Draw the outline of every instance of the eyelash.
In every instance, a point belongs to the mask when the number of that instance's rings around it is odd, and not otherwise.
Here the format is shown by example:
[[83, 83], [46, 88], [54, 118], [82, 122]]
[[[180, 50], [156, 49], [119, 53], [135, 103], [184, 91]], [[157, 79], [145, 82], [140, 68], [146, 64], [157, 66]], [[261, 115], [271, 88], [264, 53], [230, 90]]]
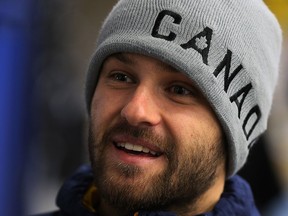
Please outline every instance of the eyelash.
[[[123, 82], [134, 83], [134, 80], [128, 75], [122, 72], [114, 72], [110, 74], [109, 77], [110, 78], [115, 81], [119, 82]], [[129, 79], [129, 81], [126, 80]]]
[[[192, 91], [185, 87], [178, 84], [174, 85], [171, 85], [173, 86], [169, 87], [170, 92], [176, 95], [186, 96], [193, 95]], [[179, 91], [180, 89], [181, 93], [172, 91], [174, 90], [178, 90]], [[184, 92], [186, 93], [183, 93]]]

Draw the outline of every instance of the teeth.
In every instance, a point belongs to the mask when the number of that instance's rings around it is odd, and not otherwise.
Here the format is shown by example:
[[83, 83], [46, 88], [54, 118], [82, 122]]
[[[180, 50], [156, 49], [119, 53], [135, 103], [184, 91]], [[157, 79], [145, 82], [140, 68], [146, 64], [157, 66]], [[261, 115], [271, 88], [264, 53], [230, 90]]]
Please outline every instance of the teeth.
[[147, 148], [145, 147], [144, 146], [142, 151], [145, 153], [149, 153], [150, 150]]
[[138, 152], [150, 153], [151, 154], [154, 156], [155, 156], [158, 154], [154, 151], [152, 151], [145, 147], [138, 145], [134, 145], [130, 143], [117, 143], [117, 145], [116, 143], [117, 147], [121, 147], [126, 149], [128, 150], [132, 150]]
[[141, 152], [143, 149], [143, 147], [138, 145], [134, 145], [133, 147], [133, 151]]
[[133, 150], [133, 145], [129, 143], [126, 143], [124, 147], [125, 148], [129, 150]]

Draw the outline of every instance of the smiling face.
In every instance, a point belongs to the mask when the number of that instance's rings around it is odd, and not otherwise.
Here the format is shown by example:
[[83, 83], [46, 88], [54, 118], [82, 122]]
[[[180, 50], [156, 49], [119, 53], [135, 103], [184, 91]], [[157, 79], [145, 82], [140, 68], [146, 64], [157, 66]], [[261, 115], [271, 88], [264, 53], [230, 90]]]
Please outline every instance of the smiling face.
[[92, 100], [90, 122], [89, 145], [90, 158], [95, 176], [96, 185], [100, 191], [102, 197], [111, 207], [125, 211], [133, 211], [141, 209], [173, 209], [174, 204], [189, 206], [193, 209], [201, 197], [214, 186], [219, 178], [219, 169], [222, 174], [221, 179], [223, 179], [225, 165], [225, 152], [221, 128], [213, 112], [208, 103], [187, 76], [164, 63], [153, 58], [137, 54], [126, 54], [114, 54], [107, 58], [102, 67], [98, 83]]

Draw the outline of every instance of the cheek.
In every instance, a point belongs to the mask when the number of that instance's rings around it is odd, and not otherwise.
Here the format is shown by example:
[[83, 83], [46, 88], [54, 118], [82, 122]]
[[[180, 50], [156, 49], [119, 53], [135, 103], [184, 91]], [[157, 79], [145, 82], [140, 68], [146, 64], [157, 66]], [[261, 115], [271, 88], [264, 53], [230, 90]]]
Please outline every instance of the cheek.
[[101, 117], [103, 117], [103, 110], [106, 105], [105, 104], [103, 100], [102, 101], [100, 96], [99, 98], [99, 95], [95, 93], [95, 94], [92, 101], [91, 110], [91, 121], [93, 121], [94, 125], [96, 125], [97, 127], [98, 121], [101, 121]]
[[170, 122], [169, 127], [170, 133], [178, 140], [184, 143], [213, 143], [217, 142], [222, 138], [222, 134], [220, 125], [213, 113], [200, 110], [195, 110], [191, 109], [186, 112], [181, 112], [171, 115], [170, 114], [170, 119], [166, 122]]
[[109, 97], [102, 91], [97, 89], [93, 97], [91, 108], [91, 121], [93, 121], [94, 126], [98, 128], [99, 126], [103, 127], [104, 126], [103, 124], [108, 121], [109, 116], [111, 116], [111, 108], [113, 108], [113, 107], [109, 101]]
[[123, 104], [122, 104], [124, 100], [119, 96], [115, 97], [115, 92], [114, 94], [109, 91], [105, 90], [100, 87], [98, 88], [97, 88], [92, 101], [91, 110], [91, 120], [95, 126], [96, 127], [106, 128], [120, 117]]

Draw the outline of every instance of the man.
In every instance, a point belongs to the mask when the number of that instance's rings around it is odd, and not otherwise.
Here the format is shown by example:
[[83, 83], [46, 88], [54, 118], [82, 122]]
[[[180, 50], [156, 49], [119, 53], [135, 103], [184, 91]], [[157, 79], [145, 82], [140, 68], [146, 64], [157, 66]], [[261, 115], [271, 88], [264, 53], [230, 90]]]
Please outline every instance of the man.
[[95, 215], [103, 216], [108, 215], [150, 215], [179, 215], [184, 216], [189, 215], [260, 215], [254, 203], [250, 188], [244, 180], [235, 175], [245, 162], [250, 148], [260, 135], [265, 131], [277, 78], [281, 44], [281, 31], [275, 18], [261, 0], [119, 0], [103, 24], [99, 37], [97, 47], [88, 72], [86, 96], [90, 122], [89, 149], [92, 166], [84, 166], [63, 185], [56, 199], [60, 210], [50, 215], [76, 216]]

